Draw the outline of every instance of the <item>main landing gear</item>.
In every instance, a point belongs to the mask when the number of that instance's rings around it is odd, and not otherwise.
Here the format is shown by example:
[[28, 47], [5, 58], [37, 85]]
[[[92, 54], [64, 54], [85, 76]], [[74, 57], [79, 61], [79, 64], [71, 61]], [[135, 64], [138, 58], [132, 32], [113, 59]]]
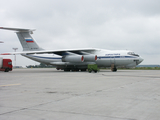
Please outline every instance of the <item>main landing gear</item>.
[[63, 70], [66, 72], [70, 71], [75, 72], [82, 71], [86, 71], [88, 69], [80, 69], [76, 68], [72, 69], [66, 68]]

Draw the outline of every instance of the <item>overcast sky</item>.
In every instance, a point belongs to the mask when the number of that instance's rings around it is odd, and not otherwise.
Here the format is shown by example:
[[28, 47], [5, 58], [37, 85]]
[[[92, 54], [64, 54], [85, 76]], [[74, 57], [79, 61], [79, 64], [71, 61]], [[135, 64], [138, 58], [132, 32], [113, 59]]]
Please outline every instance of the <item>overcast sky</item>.
[[[143, 64], [160, 64], [160, 0], [3, 0], [0, 4], [0, 27], [6, 27], [29, 28], [35, 28], [36, 30], [33, 35], [34, 38], [41, 47], [45, 49], [56, 49], [79, 48], [99, 48], [113, 50], [124, 50], [126, 49], [131, 50], [140, 55], [144, 58]], [[0, 43], [0, 53], [9, 52], [13, 52], [12, 48], [17, 47], [19, 52], [23, 50], [16, 35], [13, 31], [0, 30], [0, 41], [3, 41], [5, 43]], [[23, 66], [31, 64], [40, 64], [20, 55], [17, 55], [17, 65], [21, 65]], [[14, 62], [14, 56], [1, 56], [5, 58], [11, 58]]]

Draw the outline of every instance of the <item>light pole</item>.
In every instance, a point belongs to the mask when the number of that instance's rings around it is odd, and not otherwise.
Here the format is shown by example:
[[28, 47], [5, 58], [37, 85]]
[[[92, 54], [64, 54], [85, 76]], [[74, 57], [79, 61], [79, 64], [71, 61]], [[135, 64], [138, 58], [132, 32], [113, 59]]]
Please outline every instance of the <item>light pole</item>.
[[[16, 66], [16, 53], [15, 55], [15, 68]], [[13, 48], [14, 51], [17, 52], [15, 51], [19, 48]]]

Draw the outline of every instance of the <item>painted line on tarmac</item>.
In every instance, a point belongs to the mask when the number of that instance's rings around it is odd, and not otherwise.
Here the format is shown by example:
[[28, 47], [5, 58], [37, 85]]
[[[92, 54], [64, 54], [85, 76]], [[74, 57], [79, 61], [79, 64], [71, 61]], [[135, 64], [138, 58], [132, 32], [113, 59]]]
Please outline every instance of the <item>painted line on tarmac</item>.
[[15, 84], [10, 84], [4, 85], [0, 85], [0, 87], [6, 87], [11, 86], [22, 85], [19, 83]]

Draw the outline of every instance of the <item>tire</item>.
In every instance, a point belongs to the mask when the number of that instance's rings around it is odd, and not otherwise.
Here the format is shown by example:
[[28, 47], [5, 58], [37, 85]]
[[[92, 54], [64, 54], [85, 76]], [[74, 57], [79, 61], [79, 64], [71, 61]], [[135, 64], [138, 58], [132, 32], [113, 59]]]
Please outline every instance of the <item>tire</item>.
[[113, 72], [116, 72], [117, 70], [117, 68], [115, 68], [114, 67]]
[[65, 72], [69, 72], [71, 70], [67, 68], [64, 69]]
[[7, 67], [4, 72], [9, 72], [9, 69]]
[[81, 71], [86, 71], [86, 69], [81, 69]]
[[88, 70], [90, 74], [92, 71], [92, 70]]
[[72, 69], [72, 72], [79, 72], [79, 69], [75, 68], [76, 69]]

